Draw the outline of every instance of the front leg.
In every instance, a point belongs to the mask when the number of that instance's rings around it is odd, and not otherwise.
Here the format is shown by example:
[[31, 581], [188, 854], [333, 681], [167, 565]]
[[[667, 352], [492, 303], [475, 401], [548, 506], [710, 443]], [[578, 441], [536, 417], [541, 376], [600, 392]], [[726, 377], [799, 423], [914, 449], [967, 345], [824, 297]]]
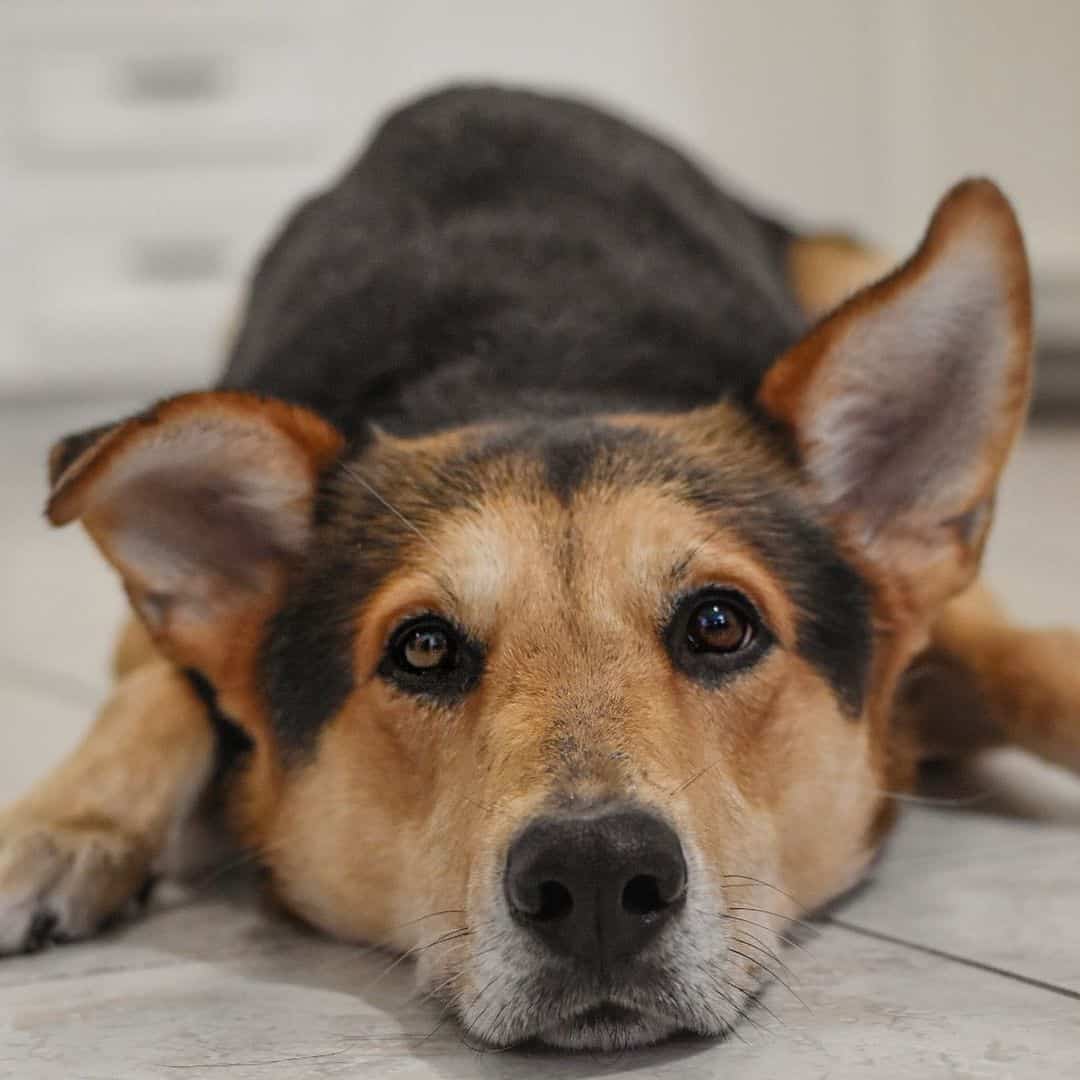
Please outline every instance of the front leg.
[[143, 656], [121, 677], [88, 734], [73, 753], [22, 799], [0, 814], [0, 954], [32, 949], [50, 940], [68, 940], [87, 936], [127, 905], [147, 881], [153, 863], [198, 802], [214, 769], [215, 739], [206, 708], [183, 673], [159, 656]]
[[907, 677], [899, 698], [898, 723], [915, 738], [921, 758], [963, 758], [989, 748], [1013, 745], [1080, 774], [1080, 633], [1066, 629], [1027, 629], [1013, 624], [984, 588], [977, 584], [948, 605], [933, 632], [931, 647], [916, 661]]

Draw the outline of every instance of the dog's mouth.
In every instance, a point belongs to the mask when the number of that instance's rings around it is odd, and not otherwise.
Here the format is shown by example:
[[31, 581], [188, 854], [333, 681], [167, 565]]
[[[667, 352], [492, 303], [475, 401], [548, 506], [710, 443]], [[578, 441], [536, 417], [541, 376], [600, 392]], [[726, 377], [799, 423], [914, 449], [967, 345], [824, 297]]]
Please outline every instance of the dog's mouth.
[[647, 1012], [611, 1001], [604, 1001], [563, 1018], [539, 1031], [534, 1037], [537, 1042], [562, 1049], [585, 1049], [604, 1051], [622, 1050], [652, 1044], [668, 1037], [682, 1029], [683, 1025], [667, 1017]]

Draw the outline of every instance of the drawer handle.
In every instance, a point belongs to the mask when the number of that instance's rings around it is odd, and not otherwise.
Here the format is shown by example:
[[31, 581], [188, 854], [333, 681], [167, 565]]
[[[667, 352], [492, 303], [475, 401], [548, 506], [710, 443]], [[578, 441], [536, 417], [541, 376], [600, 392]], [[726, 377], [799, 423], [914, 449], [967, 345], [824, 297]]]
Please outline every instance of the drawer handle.
[[226, 265], [225, 252], [222, 244], [211, 240], [174, 240], [145, 243], [135, 251], [132, 261], [133, 276], [156, 283], [169, 284], [198, 282], [220, 277]]
[[130, 100], [139, 102], [180, 104], [212, 100], [221, 96], [225, 85], [225, 72], [221, 58], [207, 55], [166, 55], [129, 60], [124, 69], [120, 85], [122, 96]]

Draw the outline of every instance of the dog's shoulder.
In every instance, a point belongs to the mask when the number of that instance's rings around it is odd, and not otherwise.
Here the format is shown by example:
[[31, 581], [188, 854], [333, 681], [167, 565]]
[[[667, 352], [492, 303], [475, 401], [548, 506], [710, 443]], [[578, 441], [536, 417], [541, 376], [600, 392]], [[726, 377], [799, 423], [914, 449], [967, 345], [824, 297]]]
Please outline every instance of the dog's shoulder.
[[394, 429], [416, 431], [516, 410], [591, 410], [598, 401], [615, 406], [684, 408], [756, 382], [767, 364], [797, 336], [803, 321], [784, 270], [790, 233], [729, 196], [677, 151], [623, 121], [579, 102], [479, 86], [447, 90], [412, 103], [386, 119], [365, 152], [331, 188], [302, 205], [266, 252], [255, 275], [248, 309], [224, 382], [281, 396], [316, 408], [348, 430], [373, 418]]

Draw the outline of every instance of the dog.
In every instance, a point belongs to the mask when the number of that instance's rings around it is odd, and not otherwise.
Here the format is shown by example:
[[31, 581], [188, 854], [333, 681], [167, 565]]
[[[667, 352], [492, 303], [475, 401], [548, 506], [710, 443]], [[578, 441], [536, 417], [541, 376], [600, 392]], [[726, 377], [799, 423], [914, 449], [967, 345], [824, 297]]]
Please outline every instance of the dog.
[[987, 179], [962, 181], [937, 205], [920, 246], [901, 264], [839, 235], [804, 235], [750, 209], [663, 142], [585, 104], [506, 89], [464, 86], [432, 94], [395, 112], [336, 184], [300, 206], [260, 260], [220, 384], [58, 443], [50, 458], [49, 521], [80, 521], [121, 577], [135, 617], [117, 647], [115, 689], [80, 748], [0, 819], [0, 950], [11, 953], [88, 935], [126, 908], [215, 805], [289, 910], [331, 935], [415, 955], [419, 987], [443, 1001], [475, 1043], [607, 1050], [730, 1031], [770, 979], [788, 920], [820, 908], [863, 879], [922, 763], [1012, 743], [1080, 772], [1080, 634], [1014, 627], [977, 580], [999, 477], [1026, 414], [1032, 366], [1031, 288], [1021, 232], [1007, 198]]

